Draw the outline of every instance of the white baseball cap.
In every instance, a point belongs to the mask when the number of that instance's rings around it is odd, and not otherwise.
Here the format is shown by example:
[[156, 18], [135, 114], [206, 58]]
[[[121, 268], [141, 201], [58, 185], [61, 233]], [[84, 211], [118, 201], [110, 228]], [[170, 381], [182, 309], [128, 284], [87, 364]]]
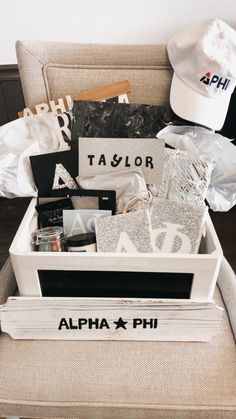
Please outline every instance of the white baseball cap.
[[218, 130], [222, 128], [227, 112], [231, 95], [234, 90], [236, 82], [236, 31], [221, 20], [215, 19], [195, 23], [176, 34], [169, 42], [167, 46], [168, 55], [174, 71], [171, 87], [170, 96], [170, 104], [174, 112], [183, 119], [205, 126], [214, 130]]

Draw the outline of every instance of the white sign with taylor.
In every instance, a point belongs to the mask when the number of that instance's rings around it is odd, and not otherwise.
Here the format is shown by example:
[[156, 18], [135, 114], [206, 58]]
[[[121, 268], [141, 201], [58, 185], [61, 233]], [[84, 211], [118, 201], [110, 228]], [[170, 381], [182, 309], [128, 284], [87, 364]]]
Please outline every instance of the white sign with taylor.
[[147, 184], [153, 183], [157, 184], [161, 182], [162, 177], [164, 154], [164, 140], [148, 138], [88, 138], [80, 137], [78, 150], [79, 156], [79, 176], [84, 177], [91, 177], [99, 174], [115, 172], [127, 169], [139, 167], [142, 171]]

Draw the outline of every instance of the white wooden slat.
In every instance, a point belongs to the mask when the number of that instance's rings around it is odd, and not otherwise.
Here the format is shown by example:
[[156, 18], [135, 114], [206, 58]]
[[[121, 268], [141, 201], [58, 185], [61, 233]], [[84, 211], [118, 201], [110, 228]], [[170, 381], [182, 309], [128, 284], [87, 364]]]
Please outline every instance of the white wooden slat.
[[193, 302], [185, 300], [139, 300], [71, 298], [10, 297], [6, 303], [0, 307], [1, 319], [1, 329], [15, 339], [78, 340], [110, 340], [177, 341], [207, 341], [219, 331], [223, 312], [214, 302]]

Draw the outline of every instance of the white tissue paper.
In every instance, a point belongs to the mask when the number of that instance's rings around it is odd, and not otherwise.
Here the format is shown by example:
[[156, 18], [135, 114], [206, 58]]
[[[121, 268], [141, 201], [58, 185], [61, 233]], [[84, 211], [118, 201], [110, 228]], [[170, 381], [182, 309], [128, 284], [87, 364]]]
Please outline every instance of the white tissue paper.
[[41, 154], [65, 149], [65, 142], [57, 119], [53, 113], [46, 113], [44, 114], [38, 114], [34, 116], [24, 118], [20, 118], [0, 127], [0, 196], [9, 198], [16, 197], [37, 196], [37, 191], [33, 179], [29, 158], [32, 155]]
[[97, 175], [93, 177], [84, 178], [80, 177], [76, 178], [77, 182], [81, 188], [86, 189], [116, 190], [116, 214], [133, 211], [142, 207], [149, 207], [152, 198], [150, 193], [147, 188], [144, 176], [140, 168], [136, 168], [134, 169], [129, 169], [112, 173], [106, 173]]
[[236, 203], [236, 148], [229, 139], [219, 134], [202, 127], [196, 126], [179, 126], [169, 125], [157, 134], [157, 138], [164, 138], [166, 143], [177, 149], [188, 151], [190, 153], [198, 154], [203, 154], [213, 158], [215, 162], [215, 166], [213, 169], [206, 197], [211, 209], [215, 211], [229, 211]]

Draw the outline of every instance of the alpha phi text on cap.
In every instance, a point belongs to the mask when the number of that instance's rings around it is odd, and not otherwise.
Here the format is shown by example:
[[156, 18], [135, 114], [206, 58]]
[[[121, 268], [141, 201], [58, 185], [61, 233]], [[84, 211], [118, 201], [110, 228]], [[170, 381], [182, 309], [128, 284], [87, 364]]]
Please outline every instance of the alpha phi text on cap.
[[231, 95], [234, 90], [236, 82], [236, 31], [224, 22], [220, 20], [216, 19], [195, 23], [184, 29], [175, 35], [168, 43], [167, 48], [170, 61], [174, 70], [170, 94], [170, 103], [173, 110], [180, 117], [215, 130], [219, 130], [223, 125], [227, 112]]

